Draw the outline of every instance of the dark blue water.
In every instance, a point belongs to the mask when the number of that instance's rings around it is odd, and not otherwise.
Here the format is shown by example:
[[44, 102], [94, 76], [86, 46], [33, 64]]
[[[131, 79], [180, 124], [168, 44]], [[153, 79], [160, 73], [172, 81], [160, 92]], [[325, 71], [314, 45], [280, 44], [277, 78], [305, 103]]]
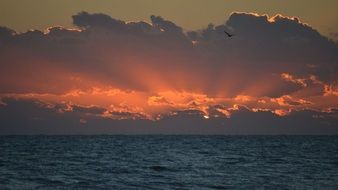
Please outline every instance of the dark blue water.
[[4, 137], [0, 138], [0, 189], [252, 189], [256, 188], [275, 189], [338, 189], [338, 136], [332, 136], [178, 136], [12, 136]]

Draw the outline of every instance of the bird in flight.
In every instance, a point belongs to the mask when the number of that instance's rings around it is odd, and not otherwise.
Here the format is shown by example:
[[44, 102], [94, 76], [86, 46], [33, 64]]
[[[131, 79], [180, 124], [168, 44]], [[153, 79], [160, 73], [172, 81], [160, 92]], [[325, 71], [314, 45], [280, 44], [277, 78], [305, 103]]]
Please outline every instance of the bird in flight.
[[235, 36], [234, 35], [229, 33], [225, 31], [223, 32], [229, 37]]

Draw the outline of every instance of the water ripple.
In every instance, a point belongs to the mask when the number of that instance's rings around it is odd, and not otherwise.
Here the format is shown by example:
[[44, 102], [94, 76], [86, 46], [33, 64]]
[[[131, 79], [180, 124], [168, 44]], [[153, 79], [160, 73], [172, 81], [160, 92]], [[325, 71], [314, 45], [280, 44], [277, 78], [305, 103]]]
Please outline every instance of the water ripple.
[[258, 188], [265, 189], [338, 189], [338, 138], [334, 136], [1, 136], [0, 141], [0, 189], [254, 189]]

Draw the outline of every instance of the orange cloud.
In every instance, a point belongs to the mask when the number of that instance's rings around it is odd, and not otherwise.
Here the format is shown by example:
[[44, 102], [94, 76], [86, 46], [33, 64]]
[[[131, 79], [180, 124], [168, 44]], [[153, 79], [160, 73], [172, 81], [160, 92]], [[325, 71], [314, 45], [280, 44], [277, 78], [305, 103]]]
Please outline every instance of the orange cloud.
[[324, 96], [330, 96], [330, 95], [334, 96], [338, 96], [338, 90], [337, 86], [333, 85], [324, 85]]
[[312, 104], [312, 103], [303, 99], [296, 99], [288, 95], [283, 96], [278, 98], [272, 98], [271, 101], [274, 102], [278, 103], [281, 106], [290, 107], [302, 105], [307, 105]]
[[284, 80], [298, 84], [302, 86], [302, 87], [306, 87], [307, 86], [306, 81], [306, 79], [298, 78], [296, 78], [290, 74], [286, 73], [282, 73], [281, 76]]

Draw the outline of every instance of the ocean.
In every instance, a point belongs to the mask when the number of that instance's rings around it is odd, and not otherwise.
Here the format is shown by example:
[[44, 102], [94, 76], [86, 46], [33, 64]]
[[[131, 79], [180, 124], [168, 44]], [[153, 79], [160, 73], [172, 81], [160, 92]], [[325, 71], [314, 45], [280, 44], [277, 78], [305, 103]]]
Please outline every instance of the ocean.
[[116, 189], [338, 189], [338, 136], [198, 136], [134, 135], [126, 136], [122, 135], [102, 136], [0, 136], [0, 189]]

